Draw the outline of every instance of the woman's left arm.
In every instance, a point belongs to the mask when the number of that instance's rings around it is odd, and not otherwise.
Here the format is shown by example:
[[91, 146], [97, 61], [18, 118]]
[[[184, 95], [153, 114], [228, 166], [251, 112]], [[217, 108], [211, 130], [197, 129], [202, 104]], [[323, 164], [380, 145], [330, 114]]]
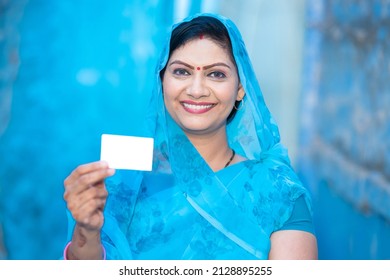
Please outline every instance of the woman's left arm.
[[318, 259], [318, 255], [317, 242], [316, 237], [312, 233], [304, 231], [298, 230], [280, 230], [272, 233], [271, 238], [271, 249], [269, 255], [269, 260], [277, 260], [275, 259], [284, 260], [314, 260]]

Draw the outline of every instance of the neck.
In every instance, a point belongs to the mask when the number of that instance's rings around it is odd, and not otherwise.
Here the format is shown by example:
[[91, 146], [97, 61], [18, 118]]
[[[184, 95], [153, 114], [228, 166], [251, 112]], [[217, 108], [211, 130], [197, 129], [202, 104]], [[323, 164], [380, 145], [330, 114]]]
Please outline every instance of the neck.
[[200, 135], [186, 134], [191, 142], [213, 171], [217, 171], [225, 167], [226, 164], [232, 154], [232, 151], [228, 145], [226, 131], [225, 129], [222, 130], [211, 135]]

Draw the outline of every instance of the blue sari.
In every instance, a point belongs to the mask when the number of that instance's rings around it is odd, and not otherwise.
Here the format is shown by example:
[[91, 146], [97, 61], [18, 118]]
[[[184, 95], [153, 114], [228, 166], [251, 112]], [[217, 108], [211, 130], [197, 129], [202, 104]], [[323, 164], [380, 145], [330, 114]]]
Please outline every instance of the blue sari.
[[[310, 210], [310, 197], [291, 167], [286, 150], [280, 143], [278, 128], [266, 106], [243, 41], [237, 27], [229, 20], [216, 14], [202, 14], [218, 18], [226, 27], [230, 37], [241, 83], [245, 90], [244, 105], [226, 127], [230, 147], [249, 160], [235, 164], [216, 172], [211, 169], [182, 131], [171, 118], [165, 109], [162, 94], [162, 87], [159, 74], [167, 62], [169, 51], [169, 37], [156, 70], [155, 88], [150, 102], [148, 120], [150, 136], [155, 138], [153, 170], [149, 172], [128, 171], [118, 170], [115, 176], [106, 180], [109, 195], [105, 210], [105, 221], [102, 231], [102, 241], [107, 253], [107, 259], [267, 259], [270, 248], [270, 235], [281, 228], [290, 217], [297, 199], [303, 196]], [[70, 240], [74, 223], [69, 226], [69, 238]], [[188, 21], [199, 15], [184, 19]]]

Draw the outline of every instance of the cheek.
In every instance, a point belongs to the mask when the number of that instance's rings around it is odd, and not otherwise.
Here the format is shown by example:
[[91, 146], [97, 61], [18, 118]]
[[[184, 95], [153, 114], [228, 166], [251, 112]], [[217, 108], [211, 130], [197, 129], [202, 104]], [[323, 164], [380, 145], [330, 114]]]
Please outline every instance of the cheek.
[[163, 98], [164, 104], [166, 108], [171, 116], [174, 110], [175, 97], [176, 97], [173, 84], [168, 81], [164, 81], [163, 84]]
[[175, 119], [175, 115], [174, 112], [175, 110], [173, 108], [173, 101], [172, 101], [170, 96], [164, 93], [164, 99], [163, 97], [164, 106], [169, 115]]
[[168, 111], [172, 111], [171, 110], [170, 108], [172, 107], [172, 99], [170, 95], [165, 92], [164, 91], [163, 96], [164, 106], [166, 107]]
[[175, 93], [175, 89], [176, 87], [174, 82], [170, 79], [164, 79], [162, 84], [163, 88], [164, 99], [165, 98], [172, 98], [172, 97]]
[[230, 86], [225, 86], [225, 87], [220, 89], [219, 91], [221, 94], [219, 95], [219, 99], [223, 102], [227, 104], [228, 104], [232, 103], [233, 105], [236, 100], [238, 95], [238, 89], [234, 90], [231, 89], [237, 88], [233, 85], [228, 85]]
[[163, 98], [165, 106], [168, 107], [171, 102], [172, 102], [174, 98], [172, 92], [169, 87], [163, 87]]

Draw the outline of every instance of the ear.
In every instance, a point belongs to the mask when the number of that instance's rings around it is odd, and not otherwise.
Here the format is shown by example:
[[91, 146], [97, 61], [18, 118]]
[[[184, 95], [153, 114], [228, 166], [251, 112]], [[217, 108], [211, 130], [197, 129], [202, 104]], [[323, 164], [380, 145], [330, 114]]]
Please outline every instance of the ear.
[[237, 96], [236, 101], [240, 101], [244, 98], [245, 94], [245, 92], [240, 82], [238, 89], [238, 93]]

